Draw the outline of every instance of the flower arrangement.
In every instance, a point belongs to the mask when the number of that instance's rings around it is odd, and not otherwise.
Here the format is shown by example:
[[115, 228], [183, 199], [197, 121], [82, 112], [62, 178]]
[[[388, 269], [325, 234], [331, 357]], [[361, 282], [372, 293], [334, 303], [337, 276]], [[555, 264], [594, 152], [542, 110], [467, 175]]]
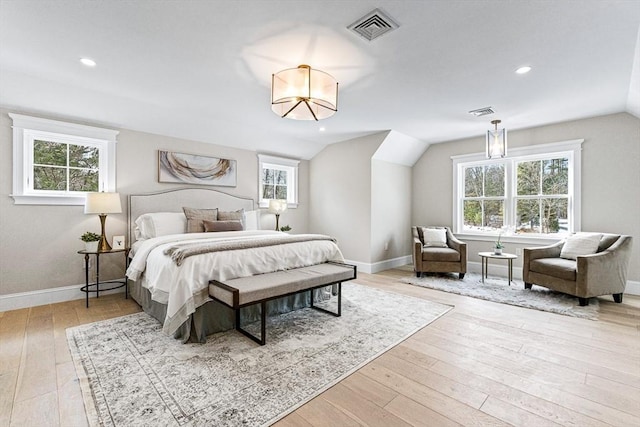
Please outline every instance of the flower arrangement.
[[290, 229], [292, 228], [288, 225], [283, 225], [285, 226], [280, 227], [280, 231], [285, 232], [292, 230]]

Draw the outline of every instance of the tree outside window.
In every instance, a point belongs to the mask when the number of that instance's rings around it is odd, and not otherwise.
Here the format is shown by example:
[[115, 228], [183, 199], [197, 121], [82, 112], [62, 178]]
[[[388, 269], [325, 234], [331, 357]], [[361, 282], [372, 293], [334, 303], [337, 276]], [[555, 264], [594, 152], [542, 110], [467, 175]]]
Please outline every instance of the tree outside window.
[[517, 162], [516, 226], [516, 231], [520, 233], [539, 233], [548, 234], [568, 231], [569, 218], [568, 213], [569, 185], [569, 158], [561, 158], [521, 162]]
[[505, 168], [503, 164], [493, 164], [489, 165], [475, 166], [464, 168], [463, 226], [463, 230], [496, 230], [502, 228], [505, 222], [504, 213], [505, 179]]
[[264, 168], [262, 181], [263, 191], [263, 198], [268, 199], [287, 199], [288, 190], [287, 181], [287, 171], [276, 169]]
[[116, 147], [118, 131], [90, 126], [11, 113], [7, 113], [13, 122], [13, 183], [11, 196], [17, 205], [85, 205], [86, 192], [95, 191], [112, 192], [116, 190]]
[[64, 143], [42, 140], [33, 140], [33, 190], [38, 191], [88, 192], [99, 190], [99, 175], [100, 151], [97, 147]]
[[289, 208], [296, 208], [298, 203], [298, 193], [297, 188], [298, 182], [298, 160], [283, 158], [261, 154], [259, 154], [259, 206], [265, 208], [269, 206], [269, 200], [276, 199], [286, 200]]
[[580, 231], [580, 190], [581, 162], [580, 155], [582, 140], [568, 141], [515, 148], [511, 150], [509, 157], [501, 159], [486, 159], [483, 153], [453, 156], [454, 178], [454, 233], [463, 234], [489, 235], [494, 236], [503, 231], [508, 235], [517, 235], [524, 238], [544, 238]]

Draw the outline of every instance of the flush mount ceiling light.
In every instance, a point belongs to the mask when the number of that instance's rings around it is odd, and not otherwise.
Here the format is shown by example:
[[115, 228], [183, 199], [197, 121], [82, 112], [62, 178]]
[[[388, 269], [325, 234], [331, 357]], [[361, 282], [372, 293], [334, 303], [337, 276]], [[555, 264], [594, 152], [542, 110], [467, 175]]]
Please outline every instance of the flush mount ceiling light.
[[530, 66], [523, 66], [519, 68], [515, 71], [518, 74], [525, 74], [531, 71], [532, 67]]
[[281, 117], [299, 120], [318, 120], [327, 118], [333, 115], [337, 110], [338, 83], [332, 76], [322, 71], [313, 69], [308, 65], [300, 65], [296, 68], [283, 70], [272, 75], [272, 110]]
[[494, 120], [490, 123], [496, 126], [494, 130], [488, 130], [486, 137], [486, 157], [489, 158], [501, 157], [505, 157], [507, 153], [507, 133], [506, 129], [498, 129], [498, 124], [501, 123], [501, 120]]

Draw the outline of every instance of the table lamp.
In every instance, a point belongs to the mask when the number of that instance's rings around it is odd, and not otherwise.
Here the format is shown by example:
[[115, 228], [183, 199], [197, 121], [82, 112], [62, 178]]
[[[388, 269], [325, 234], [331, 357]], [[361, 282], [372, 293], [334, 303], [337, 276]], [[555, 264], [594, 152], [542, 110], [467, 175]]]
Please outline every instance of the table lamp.
[[276, 218], [276, 226], [275, 230], [278, 231], [279, 229], [279, 218], [280, 214], [287, 210], [287, 201], [282, 199], [271, 199], [269, 202], [268, 212], [275, 214]]
[[105, 229], [106, 215], [112, 213], [122, 213], [120, 198], [119, 193], [109, 192], [88, 192], [86, 195], [85, 207], [84, 214], [98, 214], [101, 222], [101, 236], [98, 247], [98, 252], [104, 252], [109, 251], [112, 249], [106, 238]]

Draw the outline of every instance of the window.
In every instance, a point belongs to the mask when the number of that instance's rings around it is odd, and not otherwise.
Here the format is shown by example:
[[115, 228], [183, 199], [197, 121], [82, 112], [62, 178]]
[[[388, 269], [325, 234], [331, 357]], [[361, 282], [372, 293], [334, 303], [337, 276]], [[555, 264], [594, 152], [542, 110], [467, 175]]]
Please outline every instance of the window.
[[580, 230], [580, 152], [582, 140], [512, 149], [509, 158], [487, 160], [480, 154], [452, 157], [454, 166], [454, 232], [458, 234], [479, 235], [495, 235], [500, 232], [510, 235], [529, 237], [550, 237]]
[[117, 131], [110, 130], [14, 114], [9, 114], [13, 121], [13, 144], [14, 154], [13, 197], [16, 204], [77, 205], [84, 205], [85, 193], [93, 191], [115, 191], [115, 148]]
[[286, 199], [289, 208], [295, 208], [298, 204], [298, 195], [297, 191], [298, 183], [298, 169], [299, 161], [295, 160], [259, 154], [259, 206], [265, 208], [269, 206], [269, 200], [274, 199]]

